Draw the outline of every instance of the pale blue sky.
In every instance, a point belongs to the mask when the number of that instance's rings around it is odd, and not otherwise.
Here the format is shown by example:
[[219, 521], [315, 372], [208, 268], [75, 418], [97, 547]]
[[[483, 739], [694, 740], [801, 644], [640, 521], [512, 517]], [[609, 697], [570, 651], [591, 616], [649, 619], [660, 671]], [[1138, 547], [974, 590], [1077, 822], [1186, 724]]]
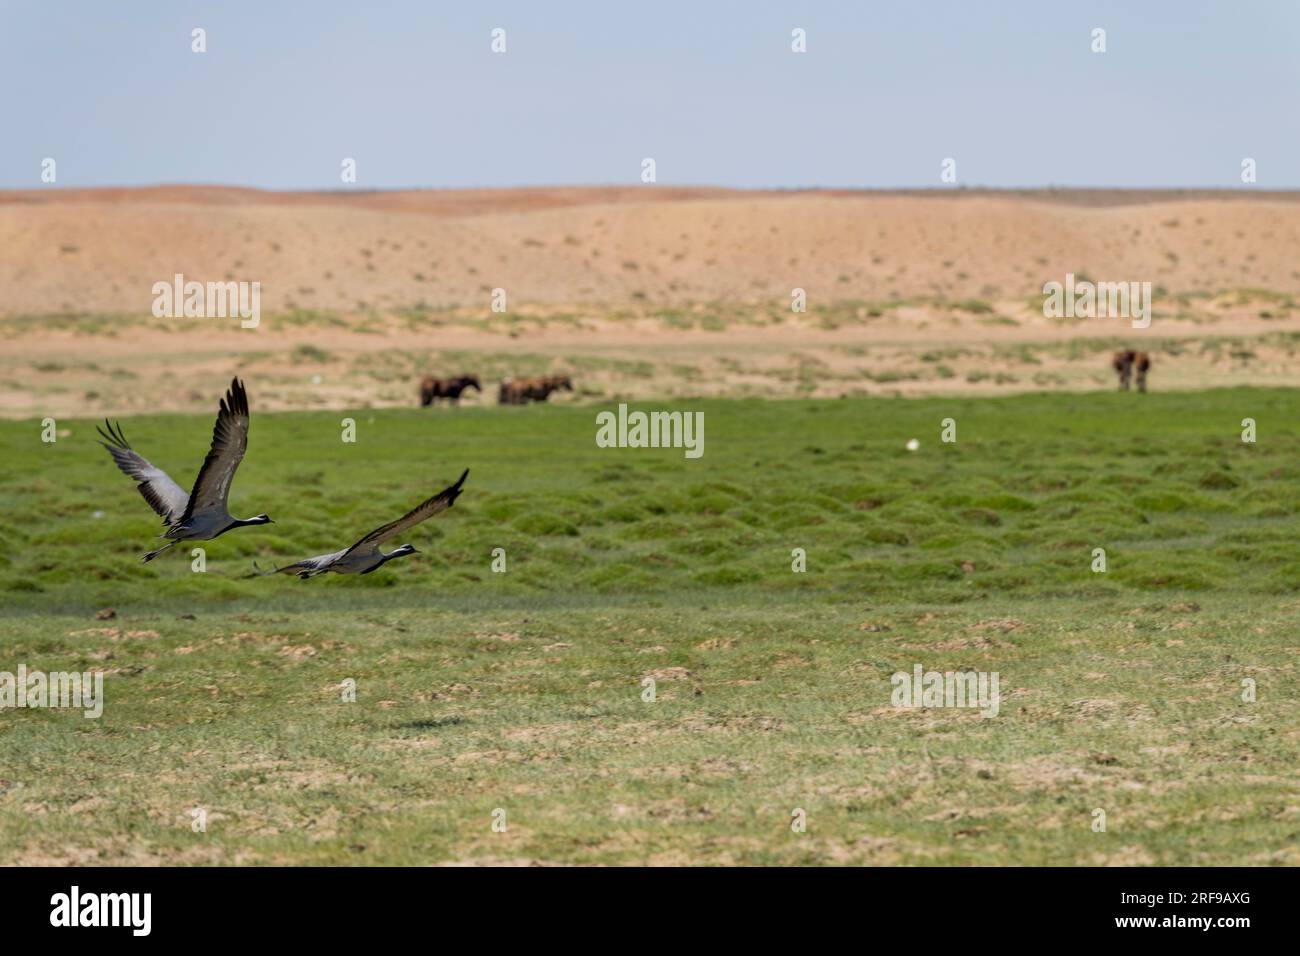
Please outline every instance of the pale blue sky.
[[[341, 158], [357, 158], [360, 188], [638, 182], [641, 157], [655, 157], [660, 184], [882, 187], [938, 185], [940, 161], [954, 156], [960, 181], [967, 185], [1238, 186], [1241, 158], [1257, 159], [1260, 188], [1300, 188], [1300, 4], [1291, 0], [1146, 0], [1142, 2], [673, 2], [527, 2], [192, 0], [0, 2], [0, 187], [37, 188], [42, 157], [57, 159], [60, 186], [201, 182], [301, 189], [338, 187]], [[190, 29], [207, 28], [208, 53], [190, 53]], [[489, 52], [493, 27], [507, 29], [508, 53]], [[789, 52], [793, 27], [807, 29], [808, 53]], [[1093, 27], [1107, 29], [1107, 53], [1089, 51]]]

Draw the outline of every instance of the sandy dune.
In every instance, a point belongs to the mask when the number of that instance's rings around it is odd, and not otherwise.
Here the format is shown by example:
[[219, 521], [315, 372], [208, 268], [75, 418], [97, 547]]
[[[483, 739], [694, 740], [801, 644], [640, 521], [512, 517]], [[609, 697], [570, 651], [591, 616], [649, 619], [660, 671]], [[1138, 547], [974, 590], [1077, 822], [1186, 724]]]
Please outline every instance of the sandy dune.
[[[1156, 354], [1153, 389], [1240, 384], [1290, 384], [1300, 378], [1300, 194], [1087, 191], [910, 193], [756, 192], [654, 186], [402, 192], [270, 193], [236, 187], [176, 187], [0, 193], [0, 416], [127, 414], [154, 408], [204, 410], [234, 371], [256, 380], [262, 408], [410, 405], [419, 375], [474, 372], [488, 384], [510, 375], [565, 371], [580, 384], [575, 401], [724, 395], [836, 397], [867, 393], [908, 395], [1113, 387], [1108, 350], [1136, 345]], [[1052, 320], [1042, 315], [1042, 285], [1069, 272], [1098, 281], [1149, 281], [1155, 289], [1155, 322], [1139, 334], [1123, 319]], [[152, 286], [180, 272], [192, 280], [261, 281], [263, 320], [257, 329], [240, 329], [237, 319], [152, 317]], [[490, 311], [490, 292], [500, 286], [509, 295], [506, 314]], [[808, 312], [790, 312], [795, 287], [807, 290]]]
[[182, 272], [188, 279], [261, 281], [263, 309], [395, 309], [414, 306], [487, 307], [492, 288], [505, 288], [511, 304], [754, 302], [789, 298], [792, 288], [805, 288], [812, 303], [851, 299], [879, 302], [928, 297], [1024, 298], [1040, 294], [1043, 283], [1071, 272], [1096, 279], [1149, 281], [1174, 292], [1255, 287], [1300, 292], [1300, 205], [1289, 196], [1137, 195], [1122, 205], [1115, 194], [962, 192], [926, 195], [885, 193], [751, 192], [648, 186], [380, 193], [272, 193], [230, 188], [168, 187], [140, 190], [56, 190], [0, 195], [0, 315], [149, 311], [153, 283]]

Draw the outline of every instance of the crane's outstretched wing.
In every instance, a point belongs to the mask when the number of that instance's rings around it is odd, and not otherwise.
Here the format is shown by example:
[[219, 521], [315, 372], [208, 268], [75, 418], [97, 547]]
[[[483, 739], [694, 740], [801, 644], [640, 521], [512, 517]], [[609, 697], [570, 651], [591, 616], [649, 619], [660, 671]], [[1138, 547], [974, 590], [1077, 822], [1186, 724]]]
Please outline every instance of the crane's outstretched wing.
[[137, 488], [154, 511], [162, 517], [164, 524], [173, 525], [185, 513], [189, 498], [185, 491], [169, 476], [131, 448], [124, 437], [119, 425], [115, 426], [105, 419], [105, 428], [96, 427], [104, 441], [99, 442], [110, 452], [119, 470], [137, 482]]
[[180, 524], [188, 523], [195, 515], [219, 508], [225, 511], [232, 479], [246, 451], [249, 422], [249, 410], [244, 385], [237, 379], [232, 379], [231, 385], [222, 401], [214, 427], [211, 447], [196, 479]]
[[455, 483], [420, 504], [403, 516], [367, 534], [346, 551], [345, 555], [367, 548], [376, 548], [383, 542], [403, 532], [452, 506], [462, 491], [462, 486], [468, 474], [467, 468]]

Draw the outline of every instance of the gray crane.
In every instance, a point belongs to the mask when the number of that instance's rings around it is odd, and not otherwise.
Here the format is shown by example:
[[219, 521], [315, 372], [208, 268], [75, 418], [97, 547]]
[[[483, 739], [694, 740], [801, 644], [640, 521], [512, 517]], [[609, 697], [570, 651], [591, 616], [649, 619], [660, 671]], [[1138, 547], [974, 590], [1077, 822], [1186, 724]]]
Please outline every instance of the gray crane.
[[254, 561], [255, 576], [279, 573], [293, 573], [303, 580], [329, 572], [344, 574], [366, 574], [376, 570], [388, 561], [418, 552], [412, 545], [403, 544], [387, 554], [379, 550], [382, 543], [451, 507], [462, 492], [462, 486], [468, 474], [467, 468], [455, 483], [420, 504], [403, 516], [370, 532], [347, 549], [310, 558], [263, 572]]
[[131, 448], [118, 425], [105, 421], [106, 429], [98, 428], [103, 444], [121, 471], [136, 481], [139, 492], [162, 520], [167, 529], [160, 537], [169, 539], [167, 545], [143, 555], [142, 561], [147, 562], [183, 541], [213, 539], [234, 528], [272, 523], [272, 519], [264, 513], [245, 519], [233, 518], [227, 507], [231, 480], [246, 451], [249, 422], [249, 409], [244, 385], [237, 378], [233, 380], [224, 398], [214, 426], [212, 444], [189, 494], [165, 473]]

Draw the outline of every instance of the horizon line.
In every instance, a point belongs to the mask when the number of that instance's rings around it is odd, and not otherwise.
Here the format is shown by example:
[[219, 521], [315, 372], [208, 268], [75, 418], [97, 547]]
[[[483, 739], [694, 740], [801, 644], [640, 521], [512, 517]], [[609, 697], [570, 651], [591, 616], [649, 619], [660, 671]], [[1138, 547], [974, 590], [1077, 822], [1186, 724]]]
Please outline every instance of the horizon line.
[[643, 189], [648, 192], [659, 190], [713, 190], [737, 192], [900, 192], [937, 194], [971, 192], [1103, 192], [1214, 192], [1245, 194], [1300, 193], [1300, 186], [1261, 187], [1257, 184], [1225, 185], [1085, 185], [1052, 183], [1041, 185], [944, 184], [936, 185], [857, 185], [741, 186], [707, 183], [572, 182], [513, 184], [447, 185], [406, 185], [377, 187], [331, 186], [276, 187], [227, 182], [158, 181], [143, 183], [0, 185], [0, 192], [38, 193], [43, 192], [182, 188], [243, 190], [272, 193], [357, 194], [510, 190], [587, 189]]

